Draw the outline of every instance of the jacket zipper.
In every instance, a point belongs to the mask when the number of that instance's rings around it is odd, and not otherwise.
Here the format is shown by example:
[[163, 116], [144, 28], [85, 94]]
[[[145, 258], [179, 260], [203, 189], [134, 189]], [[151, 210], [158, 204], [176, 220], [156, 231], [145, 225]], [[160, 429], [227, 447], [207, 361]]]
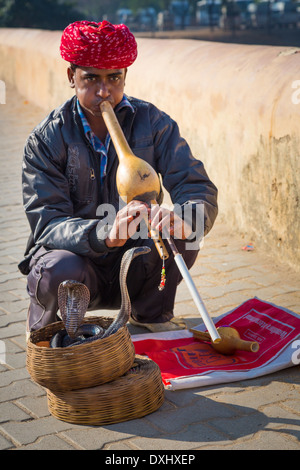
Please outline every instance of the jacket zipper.
[[93, 180], [95, 179], [95, 172], [93, 168], [90, 168], [90, 179]]

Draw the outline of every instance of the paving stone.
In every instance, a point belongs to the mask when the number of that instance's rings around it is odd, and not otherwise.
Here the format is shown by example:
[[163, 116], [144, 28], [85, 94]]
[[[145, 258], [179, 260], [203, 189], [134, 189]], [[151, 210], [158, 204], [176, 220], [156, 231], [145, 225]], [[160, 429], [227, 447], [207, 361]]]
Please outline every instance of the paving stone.
[[283, 451], [300, 450], [300, 442], [292, 439], [288, 436], [278, 431], [271, 431], [263, 431], [259, 433], [255, 437], [255, 439], [244, 442], [238, 440], [237, 444], [232, 444], [231, 450], [265, 450], [263, 451], [279, 450]]
[[48, 417], [39, 419], [31, 419], [30, 421], [22, 422], [11, 421], [2, 424], [1, 429], [15, 442], [19, 445], [24, 445], [35, 442], [39, 437], [47, 435], [55, 434], [64, 430], [70, 428], [70, 424], [57, 420], [51, 416], [52, 417]]
[[17, 312], [22, 312], [24, 316], [24, 319], [26, 319], [28, 307], [29, 305], [29, 299], [22, 300], [20, 299], [14, 299], [15, 300], [6, 302], [2, 299], [0, 306], [1, 309], [10, 314], [19, 313]]
[[248, 408], [258, 409], [265, 405], [276, 403], [281, 400], [284, 395], [285, 399], [292, 398], [295, 394], [294, 390], [290, 390], [290, 386], [282, 383], [278, 383], [276, 384], [272, 383], [267, 386], [261, 387], [257, 387], [257, 389], [252, 388], [248, 391], [244, 390], [238, 393], [228, 394], [220, 396], [217, 400], [227, 404], [238, 405], [242, 403], [246, 403]]
[[19, 322], [17, 323], [13, 323], [8, 325], [7, 327], [1, 328], [0, 333], [0, 339], [7, 338], [15, 336], [19, 336], [21, 334], [25, 334], [25, 327], [23, 322]]
[[111, 443], [110, 443], [104, 446], [103, 450], [116, 451], [130, 451], [135, 450], [134, 439], [132, 440], [119, 441]]
[[49, 435], [51, 436], [46, 436], [39, 439], [34, 443], [28, 445], [24, 445], [18, 449], [18, 448], [15, 450], [53, 450], [62, 451], [71, 450], [75, 450], [75, 448], [71, 445], [62, 439], [58, 436], [54, 435]]
[[284, 403], [285, 407], [288, 409], [290, 409], [294, 412], [299, 414], [300, 417], [300, 402], [299, 398], [300, 394], [300, 392], [297, 388], [296, 394], [297, 392], [298, 397], [292, 400], [286, 400]]
[[[24, 280], [16, 279], [18, 280], [9, 280], [1, 283], [0, 286], [0, 296], [2, 292], [9, 291], [14, 291], [19, 288], [21, 289], [25, 288], [26, 284], [22, 281]], [[1, 257], [1, 253], [0, 251], [0, 255]]]
[[5, 437], [0, 434], [0, 450], [4, 450], [13, 449], [15, 447], [11, 440], [5, 438]]
[[0, 387], [3, 387], [11, 384], [16, 381], [25, 379], [30, 377], [27, 371], [28, 370], [21, 368], [23, 369], [17, 369], [9, 370], [0, 374]]
[[296, 440], [291, 437], [281, 433], [280, 431], [275, 431], [265, 430], [257, 433], [250, 438], [239, 438], [235, 440], [226, 442], [225, 444], [217, 445], [211, 445], [202, 447], [201, 450], [208, 450], [212, 451], [217, 450], [237, 450], [246, 451], [253, 450], [258, 451], [262, 450], [264, 451], [279, 450], [283, 451], [292, 450], [300, 450], [300, 443]]
[[[266, 427], [269, 421], [267, 416], [263, 412], [253, 411], [252, 410], [252, 414], [247, 413], [247, 407], [242, 407], [242, 405], [239, 409], [239, 413], [232, 419], [214, 419], [210, 421], [211, 426], [212, 425], [221, 432], [225, 433], [232, 440], [237, 439], [241, 437], [251, 437]], [[241, 411], [242, 413], [242, 408], [244, 408], [245, 412], [244, 416], [240, 416]]]
[[20, 398], [15, 402], [19, 406], [32, 416], [34, 415], [35, 417], [40, 418], [45, 417], [50, 415], [50, 413], [48, 407], [47, 399], [45, 395], [43, 395], [39, 397], [32, 397], [28, 396]]
[[22, 300], [21, 299], [17, 299], [15, 295], [13, 295], [13, 293], [9, 291], [3, 291], [2, 293], [1, 291], [0, 297], [2, 302], [9, 302], [13, 303], [18, 300]]
[[8, 280], [20, 280], [20, 273], [16, 272], [12, 272], [10, 273], [1, 273], [0, 276], [0, 283], [4, 283]]
[[171, 409], [167, 411], [160, 411], [160, 413], [156, 413], [149, 416], [147, 418], [150, 422], [165, 433], [172, 433], [180, 431], [185, 427], [187, 422], [190, 424], [200, 422], [204, 422], [212, 419], [215, 417], [231, 418], [234, 413], [230, 408], [208, 398], [202, 398], [194, 402], [193, 405], [179, 408], [175, 410]]
[[200, 449], [200, 448], [208, 443], [218, 443], [218, 445], [225, 444], [228, 440], [223, 433], [206, 424], [200, 423], [186, 425], [188, 426], [182, 431], [177, 433], [162, 434], [159, 438], [150, 438], [138, 437], [132, 441], [137, 448], [141, 450], [157, 450], [155, 451], [166, 450], [174, 451]]
[[15, 263], [10, 264], [5, 261], [6, 260], [2, 260], [4, 259], [0, 260], [0, 272], [3, 273], [18, 273], [19, 277], [20, 276], [20, 272], [19, 272]]
[[[24, 315], [24, 311], [22, 311], [17, 313], [11, 314], [9, 314], [5, 316], [1, 316], [0, 319], [0, 328], [3, 328], [8, 326], [13, 323], [23, 322], [26, 320], [26, 316]], [[24, 333], [24, 331], [21, 332]]]
[[145, 436], [151, 440], [161, 435], [160, 431], [155, 428], [144, 418], [124, 422], [100, 427], [73, 426], [73, 429], [64, 432], [63, 435], [73, 443], [82, 447], [87, 450], [99, 450], [104, 448], [109, 443], [117, 441], [120, 441], [138, 436]]
[[[25, 348], [23, 347], [18, 346], [15, 341], [18, 337], [13, 337], [5, 341], [6, 347], [5, 360], [8, 366], [14, 369], [20, 369], [25, 367], [26, 365], [26, 355]], [[24, 327], [22, 336], [20, 337], [24, 338], [25, 327]]]
[[17, 399], [26, 396], [40, 396], [45, 394], [44, 390], [40, 386], [35, 384], [29, 379], [25, 379], [23, 380], [17, 381], [7, 386], [1, 387], [0, 402], [4, 402]]
[[17, 299], [21, 300], [25, 300], [29, 297], [28, 296], [25, 286], [23, 289], [16, 289], [12, 291], [13, 296]]
[[0, 403], [0, 423], [1, 423], [12, 420], [15, 421], [20, 421], [27, 420], [31, 417], [27, 413], [14, 404], [10, 402]]
[[268, 423], [265, 429], [274, 429], [279, 430], [283, 433], [290, 434], [300, 441], [300, 415], [292, 412], [286, 407], [285, 403], [280, 403], [282, 404], [276, 406], [272, 405], [266, 406], [263, 410], [264, 414], [268, 417]]

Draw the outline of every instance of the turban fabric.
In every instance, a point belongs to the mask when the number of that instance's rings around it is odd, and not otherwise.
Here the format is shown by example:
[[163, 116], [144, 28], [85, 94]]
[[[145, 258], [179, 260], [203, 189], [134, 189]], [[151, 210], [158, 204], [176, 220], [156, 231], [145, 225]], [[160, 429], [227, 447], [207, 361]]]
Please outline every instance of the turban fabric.
[[137, 45], [134, 36], [125, 24], [114, 25], [106, 21], [98, 23], [87, 21], [76, 21], [68, 26], [63, 32], [61, 40], [60, 52], [63, 59], [80, 66], [97, 68], [102, 69], [116, 69], [125, 68], [131, 65], [135, 60], [137, 56]]

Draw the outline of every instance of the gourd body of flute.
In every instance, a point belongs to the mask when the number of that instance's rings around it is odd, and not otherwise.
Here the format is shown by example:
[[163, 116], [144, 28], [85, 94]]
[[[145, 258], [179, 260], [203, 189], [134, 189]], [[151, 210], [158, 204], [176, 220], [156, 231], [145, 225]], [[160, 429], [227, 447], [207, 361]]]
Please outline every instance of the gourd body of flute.
[[110, 103], [103, 101], [100, 106], [104, 120], [108, 128], [118, 156], [119, 162], [116, 179], [118, 191], [121, 198], [128, 203], [135, 198], [146, 202], [155, 201], [160, 193], [160, 182], [157, 173], [150, 164], [133, 154], [120, 127], [114, 112], [111, 107]]
[[219, 327], [218, 331], [221, 337], [221, 341], [219, 343], [213, 344], [214, 349], [220, 353], [226, 355], [230, 355], [234, 354], [236, 350], [242, 350], [246, 351], [257, 352], [259, 348], [258, 343], [249, 341], [242, 340], [237, 330], [233, 328], [227, 327]]
[[160, 192], [160, 184], [158, 176], [154, 169], [146, 162], [138, 157], [127, 154], [124, 158], [120, 158], [117, 173], [117, 185], [119, 194], [122, 199], [128, 202], [134, 199], [142, 200], [146, 202], [150, 201], [154, 201], [157, 199]]
[[221, 339], [217, 342], [211, 342], [210, 334], [206, 332], [199, 331], [196, 329], [191, 328], [190, 330], [195, 338], [202, 340], [200, 341], [210, 342], [213, 348], [218, 352], [224, 355], [233, 355], [237, 350], [241, 350], [248, 351], [256, 353], [259, 349], [259, 343], [252, 341], [248, 341], [241, 339], [239, 333], [235, 328], [229, 327], [218, 327], [217, 330], [219, 334]]

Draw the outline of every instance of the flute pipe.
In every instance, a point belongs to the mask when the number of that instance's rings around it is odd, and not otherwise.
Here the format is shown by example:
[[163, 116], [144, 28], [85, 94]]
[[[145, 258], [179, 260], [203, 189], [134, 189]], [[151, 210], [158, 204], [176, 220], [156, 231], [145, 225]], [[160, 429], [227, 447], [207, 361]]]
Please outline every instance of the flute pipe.
[[[161, 258], [165, 260], [169, 258], [169, 254], [164, 243], [162, 238], [159, 232], [158, 231], [151, 228], [150, 225], [148, 218], [147, 217], [147, 221], [146, 221], [150, 235], [156, 247]], [[150, 203], [150, 208], [151, 206], [152, 205], [157, 204], [157, 200], [151, 200]]]
[[126, 139], [122, 129], [118, 121], [110, 102], [106, 101], [102, 101], [100, 105], [100, 109], [105, 123], [110, 134], [110, 136], [114, 144], [116, 152], [119, 158], [121, 158], [129, 154], [134, 156], [134, 155]]
[[209, 315], [203, 302], [198, 292], [191, 276], [186, 265], [182, 256], [180, 253], [176, 253], [174, 256], [175, 261], [183, 278], [185, 281], [195, 303], [201, 316], [206, 327], [213, 343], [217, 343], [221, 341], [221, 338], [212, 320]]
[[190, 328], [189, 331], [193, 333], [193, 336], [203, 341], [210, 341], [211, 339], [209, 333], [194, 329], [195, 328]]
[[[140, 160], [145, 165], [151, 166], [150, 165], [133, 154], [133, 153], [127, 141], [110, 102], [106, 101], [102, 101], [100, 105], [100, 109], [104, 121], [108, 130], [116, 151], [119, 161], [119, 166], [123, 161], [123, 169], [126, 165], [129, 174], [130, 168], [130, 164], [128, 165], [130, 160], [136, 162]], [[148, 227], [148, 230], [161, 259], [168, 259], [169, 254], [159, 233], [155, 230], [151, 229], [147, 220], [145, 220]], [[143, 185], [142, 194], [137, 193], [131, 194], [134, 199], [138, 199], [151, 204], [156, 204], [155, 199], [148, 200], [149, 195], [153, 193], [153, 188], [148, 188]], [[117, 185], [120, 196], [124, 195], [119, 191], [118, 178], [118, 172], [117, 174]], [[157, 189], [159, 192], [159, 180], [157, 175], [155, 175], [157, 180]], [[128, 198], [128, 190], [126, 193], [126, 203]], [[133, 190], [135, 190], [134, 183], [133, 184]], [[130, 196], [128, 202], [131, 202]], [[150, 169], [154, 172], [153, 168]]]

